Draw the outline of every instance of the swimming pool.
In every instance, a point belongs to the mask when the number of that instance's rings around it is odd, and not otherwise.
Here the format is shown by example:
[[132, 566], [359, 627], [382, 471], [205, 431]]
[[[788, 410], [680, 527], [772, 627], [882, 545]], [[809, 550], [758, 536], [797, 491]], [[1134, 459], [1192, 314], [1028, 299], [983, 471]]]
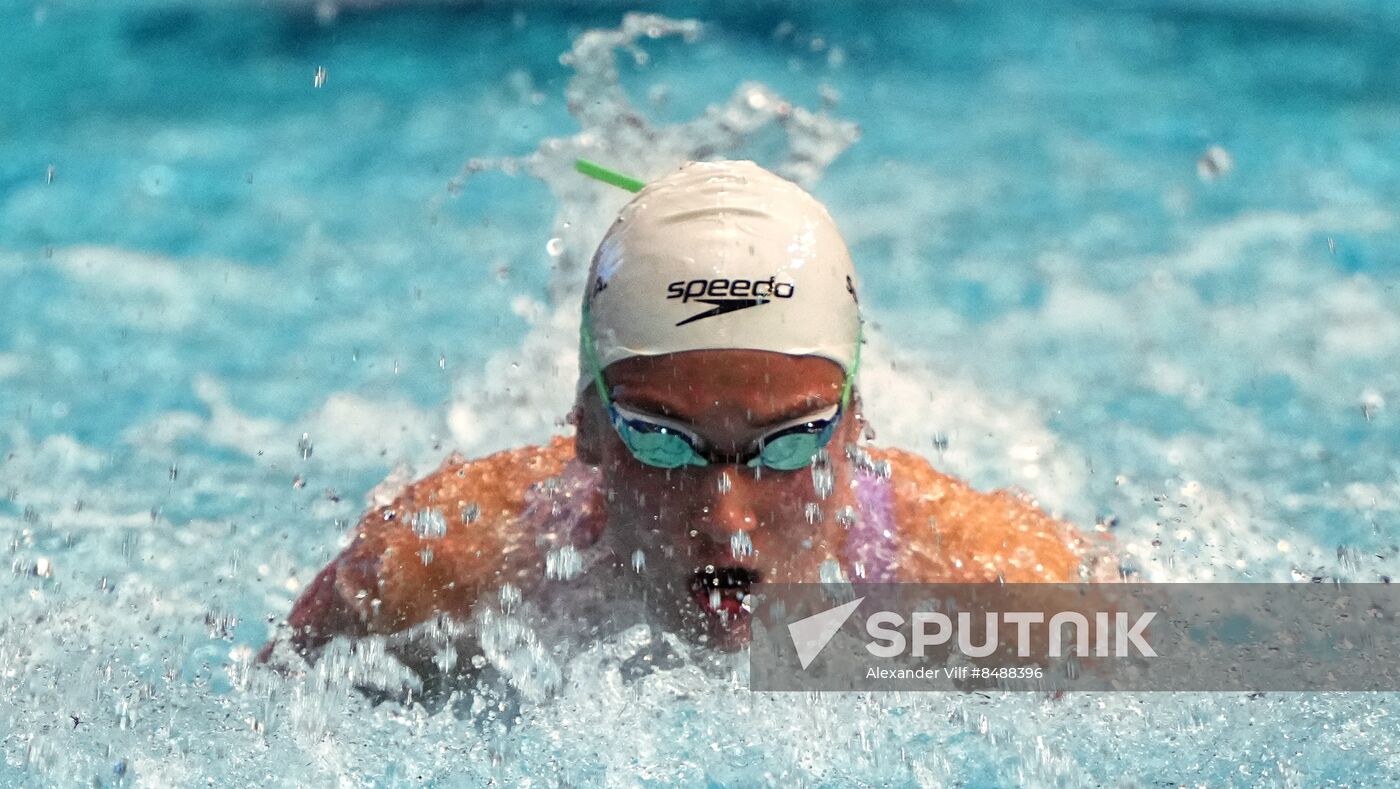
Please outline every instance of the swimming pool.
[[873, 328], [861, 377], [879, 442], [915, 449], [981, 487], [1018, 485], [1073, 522], [1113, 533], [1126, 564], [1150, 581], [1376, 580], [1397, 573], [1400, 306], [1396, 207], [1400, 192], [1400, 14], [1387, 2], [1181, 1], [1099, 5], [958, 3], [885, 7], [669, 4], [624, 22], [629, 6], [396, 6], [373, 10], [138, 2], [98, 10], [24, 1], [0, 12], [0, 393], [0, 526], [13, 571], [0, 577], [0, 784], [265, 784], [814, 785], [1387, 784], [1399, 766], [1386, 694], [1173, 694], [768, 696], [744, 691], [741, 666], [706, 657], [629, 680], [617, 670], [628, 636], [584, 650], [555, 698], [476, 716], [369, 702], [332, 668], [291, 680], [250, 668], [251, 657], [301, 588], [340, 546], [376, 484], [431, 469], [453, 448], [473, 456], [557, 431], [572, 390], [579, 269], [623, 196], [571, 174], [577, 153], [652, 175], [689, 156], [749, 156], [804, 182], [829, 205], [853, 247]]

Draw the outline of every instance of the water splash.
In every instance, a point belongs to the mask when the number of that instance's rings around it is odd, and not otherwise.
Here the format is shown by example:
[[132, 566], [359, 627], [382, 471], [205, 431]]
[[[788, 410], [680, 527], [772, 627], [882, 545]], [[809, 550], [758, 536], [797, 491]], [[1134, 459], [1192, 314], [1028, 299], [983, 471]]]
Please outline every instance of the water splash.
[[635, 105], [621, 84], [617, 61], [618, 51], [638, 54], [641, 41], [670, 37], [693, 43], [703, 35], [704, 27], [696, 20], [677, 20], [654, 14], [628, 13], [616, 30], [591, 30], [580, 35], [559, 61], [574, 70], [565, 92], [568, 110], [580, 127], [575, 135], [544, 140], [536, 152], [525, 157], [470, 161], [451, 185], [454, 193], [470, 188], [470, 178], [483, 172], [527, 173], [546, 182], [559, 207], [548, 251], [554, 260], [549, 302], [555, 305], [576, 304], [592, 249], [629, 195], [581, 176], [573, 169], [576, 158], [625, 166], [631, 176], [650, 181], [688, 161], [722, 158], [777, 128], [782, 146], [764, 166], [807, 187], [859, 137], [854, 123], [796, 105], [759, 82], [742, 82], [725, 102], [712, 105], [696, 118], [680, 124], [657, 124]]
[[[549, 636], [498, 638], [490, 655], [459, 651], [455, 660], [488, 672], [497, 662], [549, 700], [536, 703], [473, 692], [466, 706], [515, 727], [507, 738], [450, 709], [377, 702], [429, 692], [386, 640], [334, 645], [316, 669], [285, 677], [253, 667], [250, 651], [332, 550], [360, 505], [311, 495], [330, 479], [323, 466], [314, 489], [286, 491], [300, 421], [273, 422], [207, 381], [196, 389], [198, 413], [172, 413], [132, 434], [132, 462], [76, 438], [5, 426], [0, 530], [23, 572], [5, 578], [6, 624], [0, 635], [0, 720], [6, 728], [0, 783], [194, 785], [212, 775], [232, 785], [412, 784], [419, 775], [447, 784], [539, 782], [541, 773], [562, 785], [674, 781], [723, 785], [1097, 785], [1122, 775], [1174, 776], [1200, 783], [1311, 785], [1346, 775], [1381, 783], [1400, 766], [1387, 743], [1394, 716], [1377, 697], [1072, 696], [1062, 699], [990, 696], [771, 699], [742, 693], [743, 662], [686, 653], [664, 634], [639, 631], [593, 641], [579, 658], [538, 660], [531, 647], [553, 648]], [[1369, 581], [1400, 566], [1384, 535], [1394, 526], [1400, 493], [1384, 452], [1337, 456], [1335, 438], [1268, 421], [1293, 409], [1249, 409], [1229, 400], [1249, 387], [1260, 352], [1319, 409], [1305, 414], [1335, 429], [1385, 436], [1395, 396], [1391, 279], [1334, 272], [1386, 218], [1350, 211], [1261, 213], [1219, 223], [1195, 242], [1122, 262], [1144, 282], [1104, 295], [1107, 284], [1077, 280], [1055, 253], [1004, 262], [980, 252], [941, 261], [936, 268], [1014, 295], [1022, 269], [1044, 283], [1010, 314], [963, 327], [922, 303], [916, 317], [955, 339], [976, 338], [986, 369], [931, 346], [914, 350], [874, 333], [862, 391], [886, 438], [937, 453], [944, 467], [983, 482], [1028, 481], [1051, 509], [1118, 515], [1114, 531], [1146, 577], [1162, 580], [1344, 577]], [[576, 313], [568, 282], [602, 228], [577, 221], [561, 233], [560, 283], [545, 305], [523, 297], [510, 307], [535, 329], [520, 347], [502, 348], [485, 373], [466, 371], [454, 434], [471, 453], [554, 431], [571, 397]], [[182, 259], [58, 250], [0, 259], [6, 272], [51, 259], [73, 287], [119, 285], [122, 326], [202, 327], [201, 299], [275, 287], [275, 280], [234, 277], [227, 292], [179, 272], [204, 268]], [[316, 462], [379, 454], [384, 426], [433, 424], [423, 412], [329, 403], [318, 416]], [[850, 215], [856, 237], [894, 250], [874, 258], [902, 276], [929, 251], [888, 227], [911, 217], [873, 199], [868, 212]], [[1075, 327], [1093, 335], [1093, 348], [1142, 350], [1145, 339], [1215, 337], [1206, 353], [1194, 342], [1112, 366], [1065, 362]], [[275, 494], [258, 474], [182, 457], [179, 485], [165, 484], [173, 447], [202, 441], [275, 472]], [[1071, 407], [1051, 421], [1045, 402], [1127, 410], [1101, 417], [1115, 435], [1080, 441]], [[1232, 276], [1273, 297], [1266, 315], [1252, 303], [1206, 303], [1206, 286]], [[1149, 414], [1103, 399], [1081, 402], [1086, 379], [1129, 394], [1142, 389], [1170, 404]], [[0, 360], [6, 385], [28, 374], [29, 355], [64, 366], [65, 348], [22, 344]], [[634, 677], [621, 667], [653, 638], [683, 657], [676, 665]], [[615, 194], [586, 183], [572, 209], [606, 223]], [[1091, 235], [1090, 248], [1118, 245], [1110, 215], [1065, 231]], [[1250, 162], [1209, 188], [1238, 188], [1268, 153], [1250, 146]], [[979, 185], [938, 179], [908, 202], [936, 204], [940, 193]], [[1023, 388], [1001, 393], [991, 368], [1010, 359]], [[1184, 427], [1140, 424], [1159, 412], [1209, 418]], [[205, 620], [239, 610], [232, 646]], [[571, 150], [542, 168], [566, 186]], [[431, 430], [414, 428], [399, 447], [433, 447]], [[1340, 523], [1321, 545], [1309, 544], [1310, 524]], [[965, 215], [934, 212], [919, 228], [945, 228]], [[436, 464], [442, 454], [391, 448], [390, 455]], [[455, 646], [435, 643], [431, 658], [447, 664]], [[1034, 458], [1008, 456], [1022, 442], [1040, 447]], [[391, 495], [414, 475], [406, 472], [379, 492]], [[369, 484], [343, 477], [335, 487], [361, 491]], [[550, 660], [568, 680], [549, 684]], [[364, 696], [360, 686], [381, 687], [388, 696]], [[53, 577], [28, 572], [47, 559]]]

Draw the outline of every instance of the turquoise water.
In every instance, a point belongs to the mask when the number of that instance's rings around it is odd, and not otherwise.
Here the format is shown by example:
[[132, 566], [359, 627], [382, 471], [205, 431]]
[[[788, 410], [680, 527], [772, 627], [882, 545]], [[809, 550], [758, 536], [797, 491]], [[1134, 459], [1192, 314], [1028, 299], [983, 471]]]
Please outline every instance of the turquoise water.
[[1150, 580], [1372, 580], [1397, 574], [1400, 329], [1400, 13], [1387, 2], [1185, 2], [760, 6], [743, 9], [692, 3], [653, 7], [699, 28], [640, 19], [618, 48], [584, 31], [618, 28], [630, 6], [397, 6], [375, 10], [160, 2], [91, 8], [23, 2], [0, 5], [0, 530], [13, 572], [0, 577], [0, 784], [472, 784], [532, 776], [537, 784], [883, 785], [1380, 784], [1399, 768], [1386, 695], [1178, 695], [764, 697], [742, 691], [742, 667], [702, 656], [628, 684], [609, 661], [637, 647], [624, 636], [575, 654], [556, 698], [525, 703], [505, 732], [451, 713], [368, 703], [333, 669], [288, 680], [249, 670], [249, 659], [314, 572], [336, 552], [378, 482], [429, 471], [452, 448], [474, 455], [548, 436], [569, 404], [578, 270], [622, 197], [568, 173], [577, 152], [651, 176], [695, 156], [749, 156], [802, 181], [829, 205], [855, 251], [873, 330], [861, 378], [880, 443], [912, 448], [984, 487], [1018, 485], [1065, 518], [1112, 533], [1125, 564]]

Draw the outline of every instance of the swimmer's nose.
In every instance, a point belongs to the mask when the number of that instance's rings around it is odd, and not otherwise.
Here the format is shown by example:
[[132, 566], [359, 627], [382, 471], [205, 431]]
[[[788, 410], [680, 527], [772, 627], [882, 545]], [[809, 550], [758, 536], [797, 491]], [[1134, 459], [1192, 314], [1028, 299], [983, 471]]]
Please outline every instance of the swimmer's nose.
[[759, 526], [755, 494], [745, 474], [734, 466], [717, 468], [708, 475], [708, 492], [705, 496], [706, 504], [700, 528], [711, 539], [727, 541], [737, 532], [753, 532]]

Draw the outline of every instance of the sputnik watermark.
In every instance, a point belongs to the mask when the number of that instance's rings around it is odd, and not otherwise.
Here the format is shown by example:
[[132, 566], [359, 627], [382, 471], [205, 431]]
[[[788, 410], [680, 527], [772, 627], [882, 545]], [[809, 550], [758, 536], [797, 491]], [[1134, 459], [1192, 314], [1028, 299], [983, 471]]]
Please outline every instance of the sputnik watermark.
[[750, 688], [768, 691], [855, 690], [1166, 690], [1177, 691], [1400, 690], [1400, 586], [1389, 584], [763, 584], [751, 597]]
[[[1064, 629], [1074, 630], [1075, 655], [1126, 658], [1136, 657], [1155, 658], [1157, 654], [1143, 636], [1158, 612], [1144, 612], [1133, 618], [1126, 612], [1093, 612], [1093, 619], [1078, 611], [1065, 611], [1051, 615], [1044, 634], [1049, 645], [1044, 654], [1051, 658], [1066, 657]], [[953, 619], [943, 612], [915, 612], [912, 616], [912, 638], [907, 638], [899, 628], [905, 625], [905, 618], [893, 611], [881, 611], [866, 618], [866, 632], [877, 641], [865, 647], [875, 657], [891, 658], [905, 653], [908, 644], [914, 657], [924, 657], [928, 647], [951, 644], [954, 628]], [[999, 621], [1015, 627], [1015, 653], [1017, 657], [1030, 657], [1033, 653], [1033, 630], [1036, 625], [1046, 625], [1046, 614], [1037, 611], [985, 612], [982, 644], [974, 643], [973, 613], [960, 611], [956, 616], [956, 649], [960, 654], [973, 658], [989, 657], [999, 650]], [[1091, 636], [1095, 647], [1090, 650]], [[929, 633], [930, 624], [936, 629]]]
[[[877, 658], [893, 658], [906, 654], [924, 658], [931, 647], [955, 645], [957, 653], [970, 658], [986, 658], [1000, 651], [1000, 623], [1014, 628], [1016, 657], [1031, 657], [1036, 639], [1042, 637], [1048, 646], [1044, 654], [1051, 658], [1067, 657], [1066, 643], [1072, 643], [1076, 655], [1125, 658], [1159, 656], [1143, 636], [1159, 612], [1147, 611], [1132, 617], [1126, 612], [1097, 612], [1060, 611], [1047, 618], [1043, 611], [983, 612], [981, 643], [977, 643], [972, 612], [961, 611], [954, 618], [941, 611], [915, 611], [908, 619], [896, 611], [880, 610], [865, 617], [863, 630], [872, 640], [865, 644], [866, 651]], [[862, 597], [788, 624], [788, 629], [802, 669], [806, 670], [861, 604]], [[1066, 630], [1073, 631], [1072, 640], [1065, 638]], [[910, 624], [910, 636], [901, 629]], [[1043, 633], [1032, 631], [1043, 625]]]

